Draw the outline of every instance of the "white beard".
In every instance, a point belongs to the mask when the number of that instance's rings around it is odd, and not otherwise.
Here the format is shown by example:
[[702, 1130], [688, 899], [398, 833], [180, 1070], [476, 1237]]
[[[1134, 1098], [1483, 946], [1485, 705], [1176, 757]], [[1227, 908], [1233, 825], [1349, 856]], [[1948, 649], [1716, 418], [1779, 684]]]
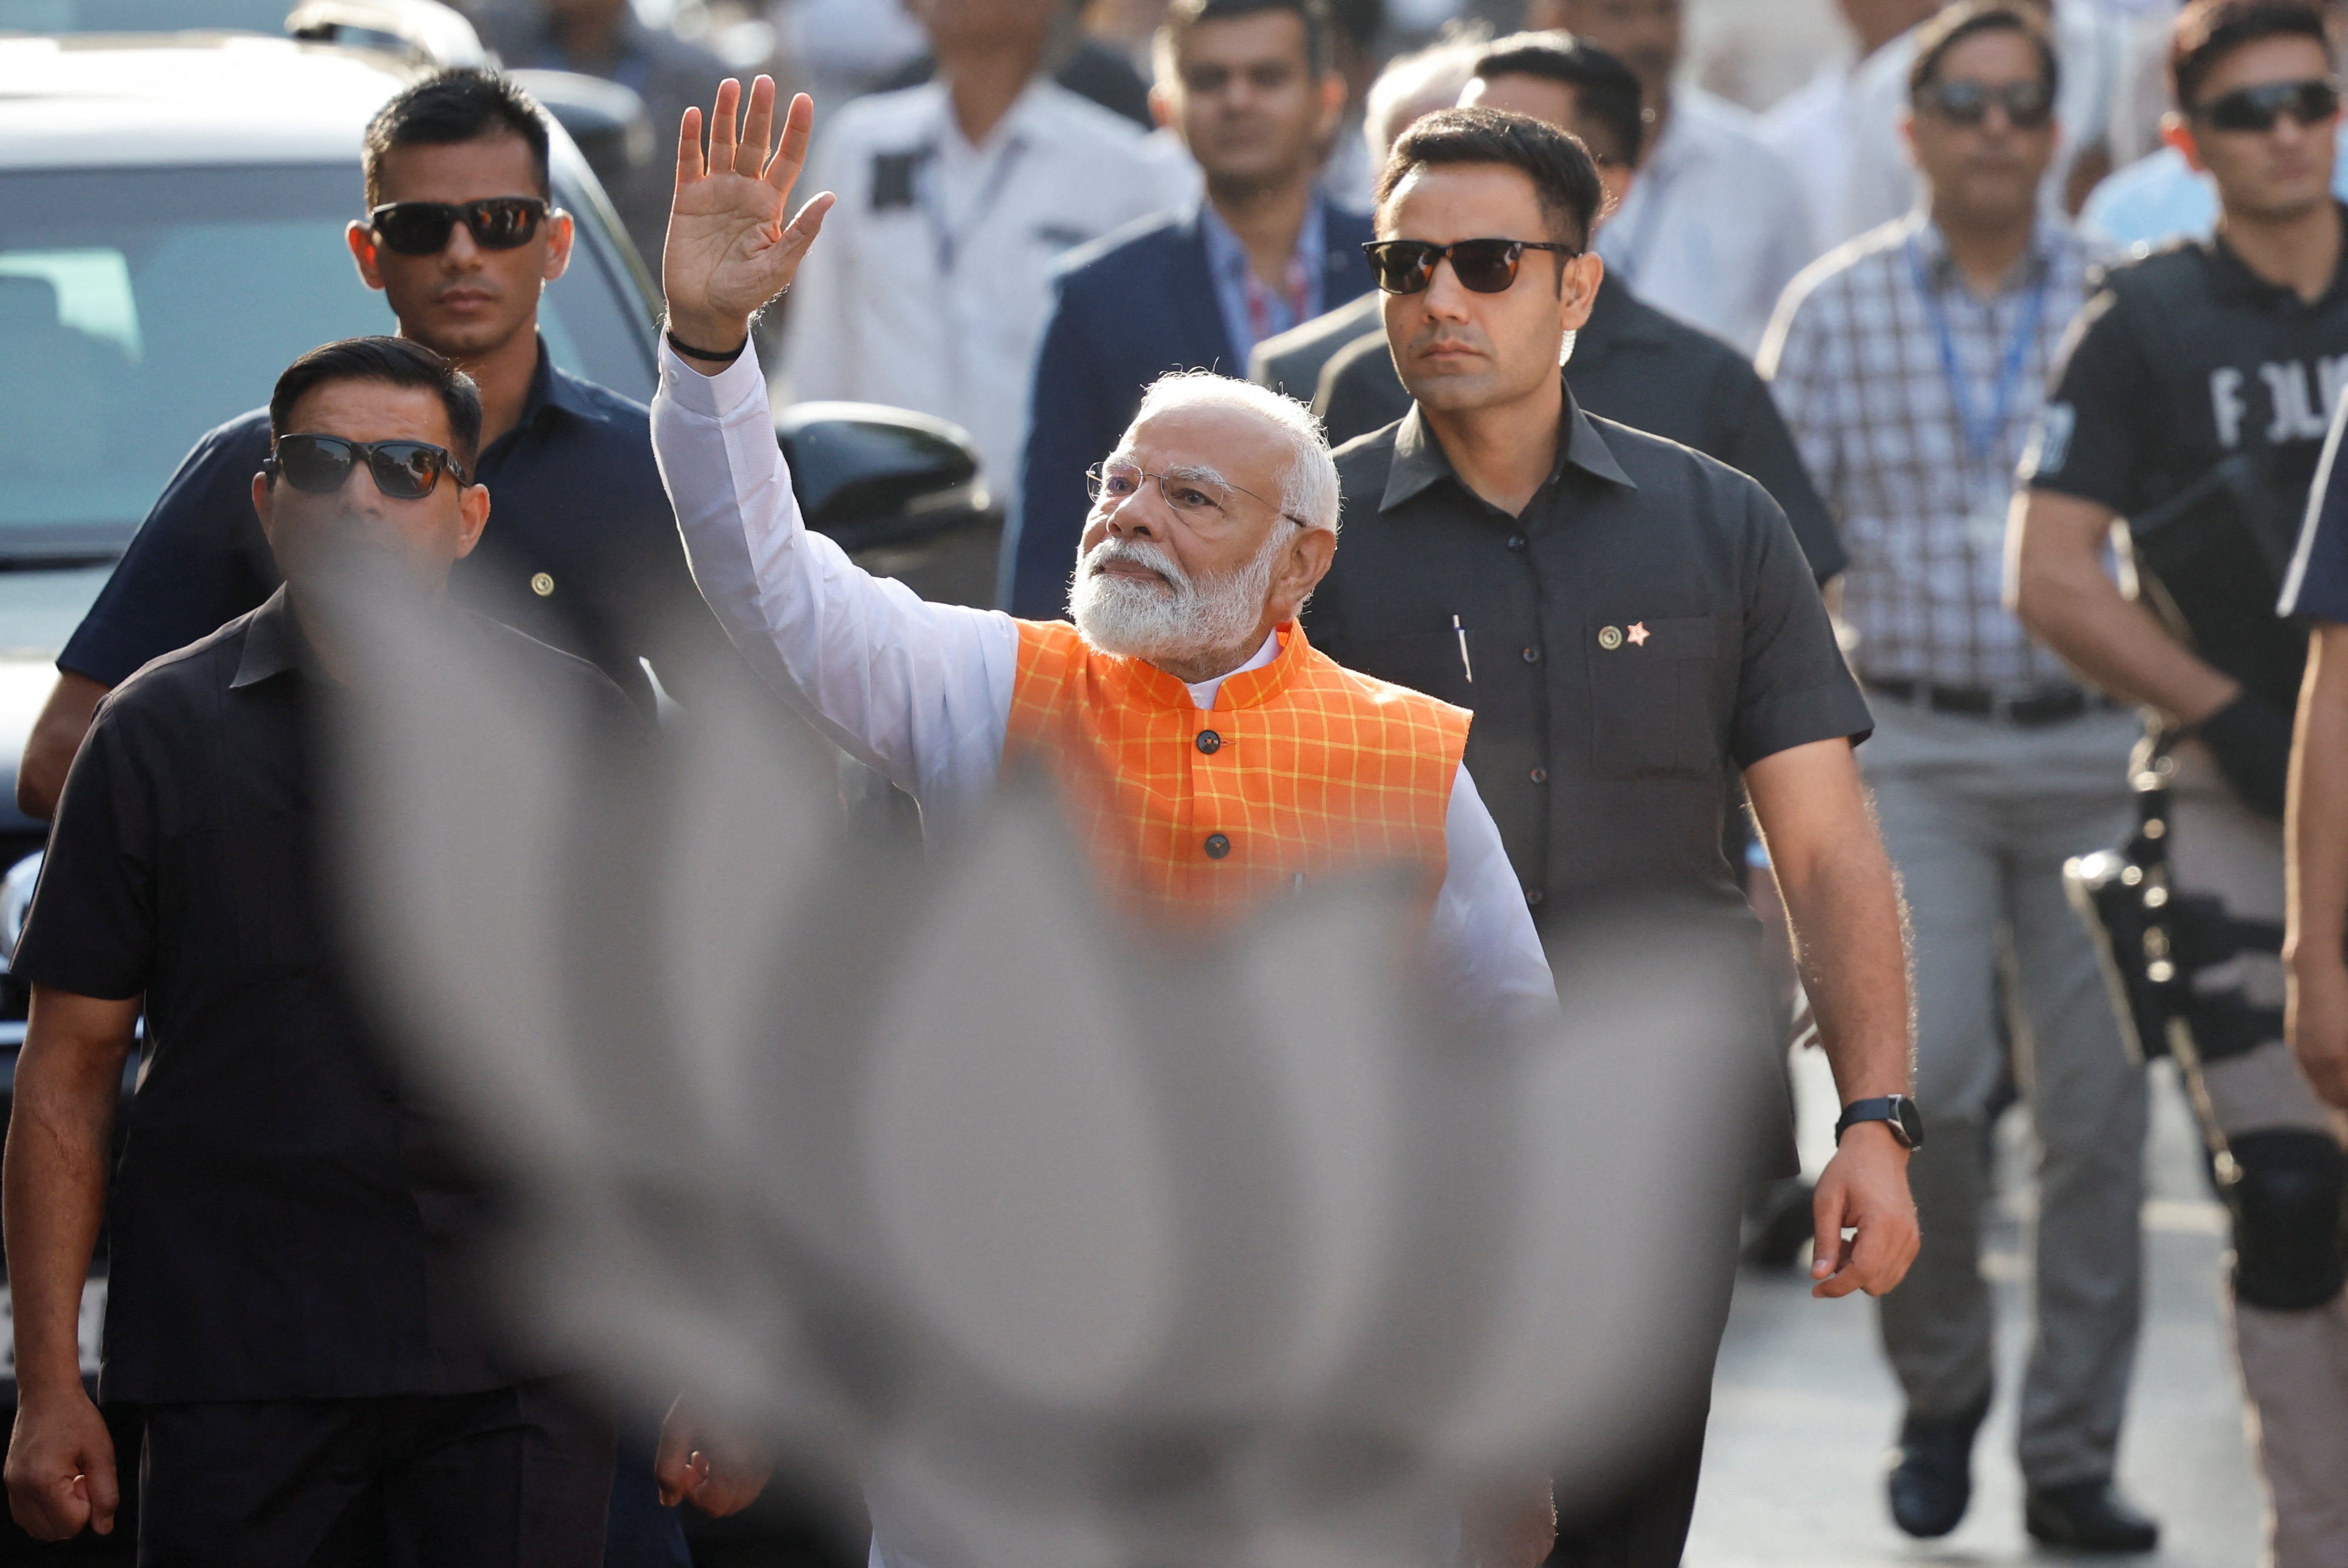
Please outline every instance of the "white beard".
[[[1069, 600], [1070, 615], [1084, 641], [1098, 651], [1158, 664], [1191, 662], [1210, 654], [1241, 647], [1254, 636], [1264, 610], [1284, 532], [1274, 527], [1257, 556], [1242, 568], [1220, 578], [1193, 580], [1162, 548], [1143, 541], [1107, 538], [1080, 558]], [[1097, 570], [1114, 559], [1140, 565], [1162, 575], [1166, 587]]]

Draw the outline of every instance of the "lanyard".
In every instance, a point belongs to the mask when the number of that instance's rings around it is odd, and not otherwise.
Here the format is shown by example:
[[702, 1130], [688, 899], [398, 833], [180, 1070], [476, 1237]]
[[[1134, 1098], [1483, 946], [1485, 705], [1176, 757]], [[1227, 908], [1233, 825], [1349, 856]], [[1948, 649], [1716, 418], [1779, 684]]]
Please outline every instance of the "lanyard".
[[945, 196], [942, 189], [943, 159], [936, 157], [928, 159], [927, 178], [918, 179], [918, 200], [932, 230], [941, 275], [952, 275], [963, 239], [982, 227], [1007, 185], [1026, 147], [1024, 139], [1014, 135], [998, 155], [958, 232], [945, 209]]
[[1935, 331], [1945, 379], [1964, 435], [1968, 453], [1975, 463], [1989, 459], [2005, 436], [2026, 365], [2028, 352], [2041, 327], [2051, 278], [2043, 276], [2029, 294], [2013, 334], [2003, 355], [1991, 408], [1978, 417], [1960, 358], [1952, 326], [1931, 282], [1920, 248], [1911, 236], [1905, 248], [1923, 308]]

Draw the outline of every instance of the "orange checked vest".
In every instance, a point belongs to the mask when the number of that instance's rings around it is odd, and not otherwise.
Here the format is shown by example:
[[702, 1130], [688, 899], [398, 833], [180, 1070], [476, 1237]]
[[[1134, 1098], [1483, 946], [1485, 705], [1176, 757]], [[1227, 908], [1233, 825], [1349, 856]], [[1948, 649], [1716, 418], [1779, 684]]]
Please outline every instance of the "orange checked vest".
[[1273, 662], [1225, 679], [1211, 712], [1197, 709], [1180, 680], [1143, 661], [1097, 652], [1065, 622], [1022, 622], [1005, 760], [1040, 759], [1066, 792], [1071, 818], [1107, 881], [1140, 910], [1193, 927], [1220, 926], [1255, 903], [1323, 876], [1401, 865], [1423, 868], [1430, 904], [1446, 869], [1446, 815], [1470, 723], [1468, 711], [1345, 669], [1312, 648], [1300, 627], [1282, 624]]

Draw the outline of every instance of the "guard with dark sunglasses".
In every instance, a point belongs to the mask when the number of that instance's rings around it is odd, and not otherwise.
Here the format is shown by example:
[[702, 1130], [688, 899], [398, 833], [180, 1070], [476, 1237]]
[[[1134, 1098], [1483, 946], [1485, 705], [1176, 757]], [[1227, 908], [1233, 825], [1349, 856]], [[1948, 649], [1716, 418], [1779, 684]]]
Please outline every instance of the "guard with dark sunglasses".
[[[1904, 1166], [1919, 1129], [1909, 1103], [1904, 966], [1891, 874], [1862, 799], [1851, 748], [1871, 724], [1786, 516], [1756, 481], [1688, 448], [1585, 414], [1559, 366], [1570, 335], [1587, 323], [1606, 268], [1586, 247], [1605, 189], [1582, 144], [1539, 119], [1478, 106], [1423, 118], [1400, 138], [1382, 175], [1372, 261], [1385, 295], [1385, 340], [1415, 405], [1400, 421], [1338, 449], [1345, 542], [1303, 616], [1312, 639], [1351, 667], [1475, 711], [1465, 758], [1539, 928], [1551, 941], [1657, 905], [1691, 920], [1739, 922], [1760, 945], [1721, 833], [1740, 771], [1769, 841], [1851, 1124], [1818, 1188], [1818, 1293], [1835, 1296], [1896, 1286], [1918, 1245]], [[1694, 1504], [1711, 1378], [1707, 1361], [1652, 1368], [1651, 1397], [1667, 1440], [1657, 1451], [1623, 1456], [1629, 1474], [1605, 1495], [1564, 1500], [1553, 1563], [1576, 1568], [1677, 1568]], [[1737, 1214], [1723, 1211], [1702, 1234], [1668, 1238], [1715, 1261], [1704, 1309], [1724, 1324], [1736, 1256]], [[1721, 1071], [1774, 1073], [1780, 1036], [1757, 1003], [1752, 1037], [1722, 1041]], [[1781, 1108], [1775, 1142], [1791, 1155]]]
[[[2309, 1081], [2285, 1042], [2283, 810], [2307, 634], [2276, 608], [2292, 577], [2293, 551], [2348, 364], [2348, 210], [2332, 195], [2339, 137], [2330, 8], [2298, 0], [2195, 0], [2178, 17], [2169, 62], [2177, 108], [2166, 126], [2173, 143], [2216, 183], [2220, 212], [2215, 233], [2111, 270], [2081, 321], [2023, 471], [2030, 488], [2014, 557], [2019, 615], [2076, 670], [2154, 718], [2132, 771], [2142, 825], [2120, 849], [2126, 874], [2101, 903], [2120, 963], [2139, 986], [2126, 1025], [2148, 1055], [2175, 1050], [2233, 1218], [2230, 1324], [2265, 1481], [2276, 1568], [2326, 1568], [2348, 1560], [2348, 1264], [2341, 1241], [2348, 1174], [2339, 1115]], [[2137, 591], [2125, 596], [2106, 568], [2106, 539], [2125, 518]]]
[[[349, 225], [347, 241], [363, 282], [385, 294], [403, 334], [459, 363], [480, 387], [485, 427], [477, 477], [499, 496], [495, 523], [451, 579], [458, 598], [596, 665], [649, 714], [656, 705], [647, 659], [671, 693], [690, 704], [695, 669], [733, 656], [693, 586], [650, 447], [647, 410], [553, 365], [537, 328], [541, 291], [562, 277], [572, 257], [572, 218], [549, 201], [547, 130], [538, 107], [503, 77], [453, 70], [407, 88], [377, 115], [365, 145], [366, 215]], [[207, 434], [181, 465], [59, 661], [60, 682], [30, 740], [17, 780], [20, 803], [46, 817], [99, 697], [149, 660], [192, 641], [265, 600], [279, 579], [246, 493], [269, 450], [266, 415], [257, 410]]]
[[[139, 1562], [292, 1568], [323, 1563], [415, 1563], [464, 1568], [571, 1568], [602, 1562], [614, 1464], [613, 1415], [602, 1399], [501, 1343], [473, 1280], [495, 1203], [413, 1082], [384, 1052], [339, 947], [335, 859], [322, 847], [324, 693], [376, 700], [337, 632], [330, 589], [355, 548], [386, 569], [364, 581], [367, 594], [411, 595], [459, 647], [489, 642], [550, 702], [579, 702], [636, 732], [619, 692], [590, 666], [476, 615], [433, 606], [492, 514], [489, 492], [469, 480], [482, 411], [470, 380], [412, 341], [377, 336], [314, 349], [283, 374], [270, 407], [277, 451], [248, 491], [285, 582], [262, 606], [143, 669], [108, 698], [71, 774], [13, 972], [33, 987], [32, 1019], [16, 1070], [5, 1188], [20, 1399], [5, 1476], [14, 1517], [37, 1539], [109, 1532], [122, 1487], [137, 1484]], [[112, 1233], [101, 1397], [140, 1411], [144, 1454], [118, 1456], [80, 1379], [74, 1323], [100, 1219]], [[148, 1022], [134, 1131], [110, 1170], [108, 1126], [140, 1013]]]

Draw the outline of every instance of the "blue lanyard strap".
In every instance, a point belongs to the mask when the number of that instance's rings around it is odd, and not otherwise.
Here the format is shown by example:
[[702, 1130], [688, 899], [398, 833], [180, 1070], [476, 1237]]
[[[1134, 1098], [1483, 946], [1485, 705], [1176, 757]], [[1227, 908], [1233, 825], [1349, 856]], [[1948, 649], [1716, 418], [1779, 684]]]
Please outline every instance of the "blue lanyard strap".
[[1934, 328], [1946, 382], [1962, 429], [1969, 456], [1977, 463], [1991, 457], [2006, 434], [2026, 366], [2030, 346], [2038, 335], [2050, 290], [2051, 268], [2046, 268], [2027, 298], [2014, 333], [2004, 352], [1993, 394], [1993, 405], [1985, 412], [1977, 411], [1959, 355], [1953, 330], [1914, 237], [1904, 245], [1922, 307]]

